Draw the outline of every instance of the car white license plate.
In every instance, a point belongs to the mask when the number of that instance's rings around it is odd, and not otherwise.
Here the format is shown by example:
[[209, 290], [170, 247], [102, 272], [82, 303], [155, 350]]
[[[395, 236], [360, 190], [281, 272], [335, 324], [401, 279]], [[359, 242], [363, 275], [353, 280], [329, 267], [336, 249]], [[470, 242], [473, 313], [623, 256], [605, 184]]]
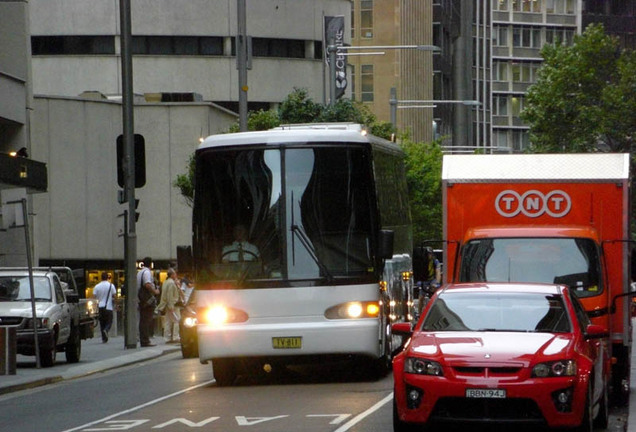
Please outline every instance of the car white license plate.
[[506, 389], [482, 389], [474, 388], [472, 389], [466, 389], [466, 398], [506, 398]]
[[272, 345], [274, 349], [300, 349], [302, 346], [302, 337], [272, 337]]

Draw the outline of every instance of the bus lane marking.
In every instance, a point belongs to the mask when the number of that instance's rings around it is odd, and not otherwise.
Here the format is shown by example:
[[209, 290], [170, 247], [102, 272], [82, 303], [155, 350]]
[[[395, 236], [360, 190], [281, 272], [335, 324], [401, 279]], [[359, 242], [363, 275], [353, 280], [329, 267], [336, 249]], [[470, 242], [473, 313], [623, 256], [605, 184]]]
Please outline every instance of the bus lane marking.
[[375, 404], [371, 407], [355, 417], [345, 424], [339, 428], [333, 432], [343, 432], [347, 431], [352, 427], [373, 413], [378, 410], [393, 399], [393, 391], [390, 394], [380, 401]]
[[344, 420], [351, 416], [351, 414], [308, 414], [310, 415], [306, 415], [306, 417], [336, 417], [328, 424], [333, 424], [333, 425], [342, 423]]

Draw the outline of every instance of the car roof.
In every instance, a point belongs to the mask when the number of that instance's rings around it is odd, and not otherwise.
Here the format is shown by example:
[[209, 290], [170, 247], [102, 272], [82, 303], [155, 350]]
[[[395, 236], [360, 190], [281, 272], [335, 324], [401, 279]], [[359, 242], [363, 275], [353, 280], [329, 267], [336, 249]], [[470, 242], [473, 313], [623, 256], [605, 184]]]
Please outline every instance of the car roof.
[[[0, 277], [12, 276], [23, 277], [30, 275], [28, 269], [20, 268], [0, 268]], [[49, 270], [33, 269], [32, 273], [34, 277], [45, 277], [51, 274], [55, 274], [55, 272]]]
[[442, 293], [477, 293], [482, 292], [521, 293], [530, 293], [553, 294], [561, 295], [568, 288], [564, 285], [537, 283], [511, 282], [473, 282], [469, 283], [455, 283], [444, 286]]

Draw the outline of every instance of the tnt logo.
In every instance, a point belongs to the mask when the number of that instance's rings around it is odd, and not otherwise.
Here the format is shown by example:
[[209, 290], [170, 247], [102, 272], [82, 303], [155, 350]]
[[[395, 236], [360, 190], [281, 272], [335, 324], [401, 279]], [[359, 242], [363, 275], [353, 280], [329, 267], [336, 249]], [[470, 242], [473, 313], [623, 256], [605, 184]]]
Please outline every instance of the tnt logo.
[[545, 194], [536, 190], [531, 190], [521, 194], [512, 190], [503, 190], [497, 197], [495, 203], [495, 208], [500, 215], [507, 218], [511, 218], [521, 214], [531, 218], [539, 217], [545, 213], [554, 218], [559, 218], [564, 216], [571, 210], [571, 200], [568, 194], [560, 190], [555, 190]]

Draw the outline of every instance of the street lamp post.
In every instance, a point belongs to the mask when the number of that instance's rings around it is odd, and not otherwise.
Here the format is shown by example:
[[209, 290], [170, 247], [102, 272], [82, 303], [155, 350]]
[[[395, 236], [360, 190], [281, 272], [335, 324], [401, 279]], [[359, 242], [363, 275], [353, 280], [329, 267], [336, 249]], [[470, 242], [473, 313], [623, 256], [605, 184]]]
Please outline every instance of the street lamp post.
[[[474, 100], [398, 100], [396, 94], [396, 90], [394, 86], [391, 90], [391, 94], [389, 102], [390, 106], [390, 110], [391, 122], [394, 127], [396, 125], [397, 109], [418, 108], [433, 108], [438, 104], [460, 104], [468, 106], [477, 106], [481, 105], [481, 102]], [[401, 106], [400, 104], [410, 104]]]
[[401, 49], [414, 49], [422, 51], [429, 51], [438, 52], [442, 50], [437, 46], [431, 45], [394, 45], [372, 46], [339, 46], [334, 44], [332, 39], [327, 47], [327, 52], [329, 57], [330, 89], [330, 106], [335, 105], [336, 83], [336, 53], [339, 51], [347, 51], [339, 54], [343, 56], [358, 54], [356, 53], [347, 53], [351, 50], [361, 50], [359, 51], [374, 50]]

